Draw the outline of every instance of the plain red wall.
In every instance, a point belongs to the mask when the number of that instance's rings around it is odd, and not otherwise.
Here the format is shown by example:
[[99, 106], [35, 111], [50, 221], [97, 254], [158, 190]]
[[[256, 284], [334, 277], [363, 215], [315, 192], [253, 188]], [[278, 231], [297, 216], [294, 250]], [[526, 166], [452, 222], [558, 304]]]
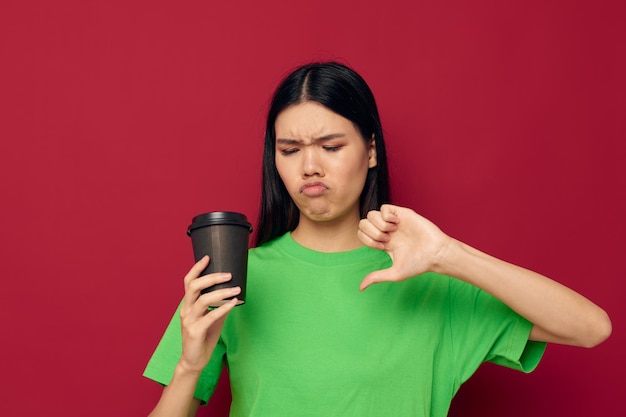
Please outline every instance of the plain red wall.
[[[296, 65], [315, 59], [340, 59], [361, 72], [377, 95], [386, 135], [397, 203], [415, 208], [452, 235], [493, 254], [542, 272], [586, 295], [610, 312], [615, 332], [607, 342], [593, 350], [550, 345], [539, 369], [530, 376], [487, 364], [462, 388], [450, 414], [456, 416], [610, 416], [623, 409], [625, 359], [625, 213], [626, 15], [623, 1], [387, 1], [374, 4], [360, 1], [275, 2], [145, 1], [3, 1], [0, 6], [0, 167], [2, 199], [0, 223], [2, 294], [2, 416], [144, 416], [159, 398], [160, 388], [140, 375], [182, 293], [182, 277], [193, 261], [185, 230], [193, 215], [208, 210], [240, 210], [255, 220], [259, 195], [263, 121], [269, 97], [281, 77]], [[229, 387], [222, 386], [216, 399], [202, 414], [226, 415]]]

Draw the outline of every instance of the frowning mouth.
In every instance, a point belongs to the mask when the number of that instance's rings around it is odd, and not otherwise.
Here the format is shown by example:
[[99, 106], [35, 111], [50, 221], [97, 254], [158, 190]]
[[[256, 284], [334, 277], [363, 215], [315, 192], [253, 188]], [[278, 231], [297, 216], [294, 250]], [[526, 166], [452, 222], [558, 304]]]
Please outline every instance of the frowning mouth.
[[316, 196], [320, 195], [325, 192], [328, 188], [324, 183], [320, 182], [311, 182], [303, 185], [300, 189], [300, 193], [309, 196]]

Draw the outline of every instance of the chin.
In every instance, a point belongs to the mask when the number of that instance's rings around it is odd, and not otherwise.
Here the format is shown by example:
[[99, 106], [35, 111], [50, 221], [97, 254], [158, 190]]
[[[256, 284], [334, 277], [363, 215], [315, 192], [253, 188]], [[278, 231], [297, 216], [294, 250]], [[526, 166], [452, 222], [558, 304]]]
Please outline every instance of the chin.
[[315, 221], [325, 221], [332, 220], [333, 217], [331, 212], [327, 210], [326, 211], [322, 210], [307, 210], [304, 215], [310, 220]]
[[318, 201], [322, 204], [310, 204], [306, 206], [298, 206], [297, 204], [300, 214], [300, 219], [305, 218], [312, 222], [325, 223], [345, 220], [351, 217], [355, 212], [357, 217], [360, 218], [358, 209], [354, 212], [351, 210], [345, 210], [341, 207], [337, 207], [326, 202]]
[[309, 209], [305, 211], [301, 211], [301, 215], [313, 223], [323, 223], [327, 224], [332, 223], [339, 223], [347, 220], [352, 216], [345, 213], [340, 213], [334, 212], [330, 210], [313, 210]]

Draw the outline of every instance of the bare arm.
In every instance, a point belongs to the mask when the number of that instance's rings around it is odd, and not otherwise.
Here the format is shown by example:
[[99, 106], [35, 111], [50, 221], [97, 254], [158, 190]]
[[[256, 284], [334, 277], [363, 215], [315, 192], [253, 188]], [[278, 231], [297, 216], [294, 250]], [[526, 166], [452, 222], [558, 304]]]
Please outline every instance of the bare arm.
[[443, 273], [465, 281], [483, 289], [501, 300], [519, 314], [534, 324], [530, 338], [534, 340], [585, 347], [592, 347], [604, 341], [611, 334], [611, 322], [605, 311], [578, 293], [540, 274], [500, 260], [457, 241], [451, 240], [446, 257], [437, 268]]
[[159, 401], [149, 416], [154, 417], [190, 417], [195, 416], [200, 404], [199, 400], [194, 398], [194, 394], [201, 372], [207, 365], [213, 353], [226, 317], [236, 304], [237, 298], [232, 299], [214, 310], [208, 310], [209, 305], [213, 305], [217, 302], [236, 295], [241, 291], [239, 287], [222, 289], [199, 295], [202, 289], [231, 279], [231, 275], [227, 273], [216, 273], [198, 277], [201, 272], [209, 263], [208, 257], [204, 257], [194, 265], [184, 279], [185, 289], [185, 294], [180, 311], [183, 345], [181, 358], [175, 369], [174, 375], [169, 385], [165, 387]]
[[149, 417], [168, 416], [195, 417], [200, 404], [200, 400], [192, 397], [195, 390], [200, 373], [188, 372], [179, 365], [176, 369], [170, 385], [166, 386], [157, 405], [149, 415]]
[[367, 246], [388, 251], [393, 261], [393, 266], [387, 270], [375, 271], [363, 279], [361, 290], [374, 283], [385, 281], [399, 281], [430, 271], [442, 273], [470, 283], [494, 295], [534, 325], [530, 337], [534, 340], [588, 347], [594, 346], [605, 340], [611, 333], [611, 322], [605, 311], [578, 293], [542, 275], [495, 258], [447, 236], [431, 222], [407, 208], [385, 205], [378, 211], [373, 211], [359, 225], [359, 237]]

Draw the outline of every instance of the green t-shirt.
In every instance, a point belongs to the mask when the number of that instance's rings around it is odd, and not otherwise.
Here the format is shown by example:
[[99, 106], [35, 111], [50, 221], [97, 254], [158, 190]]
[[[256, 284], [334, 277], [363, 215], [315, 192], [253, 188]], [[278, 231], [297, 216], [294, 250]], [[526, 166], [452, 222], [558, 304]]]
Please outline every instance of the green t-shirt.
[[[360, 293], [359, 284], [368, 272], [391, 266], [391, 260], [385, 252], [364, 247], [348, 252], [322, 253], [299, 246], [288, 233], [262, 246], [250, 250], [246, 304], [235, 308], [227, 319], [218, 345], [198, 384], [195, 396], [206, 403], [213, 392], [224, 363], [228, 368], [232, 394], [231, 417], [306, 416], [316, 417], [413, 416], [446, 416], [451, 401], [461, 384], [471, 376], [482, 362], [489, 361], [527, 372], [536, 368], [546, 344], [527, 341], [532, 324], [497, 299], [475, 287], [450, 277], [429, 273], [398, 283], [379, 283]], [[169, 384], [181, 352], [180, 320], [176, 312], [143, 375], [162, 384]]]

